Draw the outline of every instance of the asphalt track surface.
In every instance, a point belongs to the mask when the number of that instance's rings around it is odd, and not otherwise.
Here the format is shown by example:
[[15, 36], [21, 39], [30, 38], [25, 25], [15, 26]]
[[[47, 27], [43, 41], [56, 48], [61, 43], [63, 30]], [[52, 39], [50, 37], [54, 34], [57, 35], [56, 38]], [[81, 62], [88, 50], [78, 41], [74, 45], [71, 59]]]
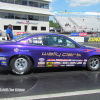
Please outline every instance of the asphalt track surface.
[[[30, 99], [35, 100], [73, 100], [100, 100], [100, 71], [87, 71], [87, 69], [85, 68], [80, 67], [58, 68], [33, 68], [31, 73], [27, 75], [14, 75], [10, 70], [6, 68], [0, 67], [0, 99], [5, 100], [26, 100]], [[96, 47], [100, 48], [100, 43], [80, 43], [82, 44]], [[5, 98], [9, 98], [10, 99], [7, 99]], [[26, 97], [27, 96], [29, 97]], [[22, 98], [19, 98], [20, 97]]]

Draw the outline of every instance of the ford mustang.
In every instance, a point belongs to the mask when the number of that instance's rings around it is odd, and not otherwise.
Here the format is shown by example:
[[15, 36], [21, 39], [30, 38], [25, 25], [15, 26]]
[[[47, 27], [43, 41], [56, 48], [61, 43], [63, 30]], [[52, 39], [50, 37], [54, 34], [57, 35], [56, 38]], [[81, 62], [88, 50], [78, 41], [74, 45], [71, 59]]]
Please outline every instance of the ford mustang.
[[36, 34], [31, 34], [20, 37], [11, 41], [1, 42], [0, 43], [0, 65], [5, 67], [9, 67], [12, 71], [13, 73], [18, 74], [27, 74], [32, 68], [33, 67], [62, 67], [79, 66], [86, 67], [89, 69], [87, 70], [96, 71], [100, 69], [100, 49], [86, 46], [83, 46], [77, 43], [71, 39], [65, 36], [59, 34], [51, 33], [38, 33]]

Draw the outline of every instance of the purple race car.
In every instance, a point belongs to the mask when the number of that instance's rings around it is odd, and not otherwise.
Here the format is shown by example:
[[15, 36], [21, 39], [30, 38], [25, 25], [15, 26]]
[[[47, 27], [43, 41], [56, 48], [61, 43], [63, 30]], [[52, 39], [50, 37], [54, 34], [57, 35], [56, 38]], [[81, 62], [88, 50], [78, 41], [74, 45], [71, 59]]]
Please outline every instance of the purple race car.
[[90, 47], [82, 46], [77, 43], [69, 38], [65, 36], [53, 33], [41, 33], [37, 34], [30, 34], [16, 39], [12, 41], [5, 42], [1, 42], [0, 45], [0, 65], [5, 67], [9, 67], [15, 74], [25, 74], [29, 72], [32, 68], [33, 67], [61, 67], [76, 66], [80, 66], [87, 67], [89, 70], [94, 71], [99, 70], [100, 66], [100, 49], [98, 48], [94, 48]]

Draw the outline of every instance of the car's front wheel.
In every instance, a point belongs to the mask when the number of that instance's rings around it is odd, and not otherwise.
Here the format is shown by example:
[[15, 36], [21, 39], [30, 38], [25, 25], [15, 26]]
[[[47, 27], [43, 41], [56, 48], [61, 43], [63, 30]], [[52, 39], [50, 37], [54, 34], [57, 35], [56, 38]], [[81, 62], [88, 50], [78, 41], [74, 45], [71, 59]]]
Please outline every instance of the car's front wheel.
[[100, 69], [100, 58], [95, 56], [93, 57], [92, 57], [88, 60], [87, 65], [88, 70], [92, 71], [96, 71]]
[[10, 67], [13, 72], [13, 73], [18, 74], [22, 74], [20, 75], [26, 74], [31, 70], [32, 66], [32, 62], [29, 57], [25, 56], [16, 56], [12, 58], [10, 62]]

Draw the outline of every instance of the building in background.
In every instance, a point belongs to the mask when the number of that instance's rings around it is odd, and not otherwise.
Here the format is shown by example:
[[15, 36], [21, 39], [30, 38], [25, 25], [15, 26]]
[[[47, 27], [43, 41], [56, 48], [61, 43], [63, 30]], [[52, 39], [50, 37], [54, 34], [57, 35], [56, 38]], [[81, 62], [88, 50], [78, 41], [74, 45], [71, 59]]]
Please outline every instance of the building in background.
[[51, 0], [0, 0], [0, 30], [2, 30], [3, 36], [6, 32], [6, 30], [9, 24], [12, 24], [13, 26], [13, 32], [15, 36], [17, 33], [18, 32], [26, 32], [30, 33], [43, 32], [49, 32], [49, 16], [51, 16], [55, 14], [49, 11], [49, 3], [53, 1]]

